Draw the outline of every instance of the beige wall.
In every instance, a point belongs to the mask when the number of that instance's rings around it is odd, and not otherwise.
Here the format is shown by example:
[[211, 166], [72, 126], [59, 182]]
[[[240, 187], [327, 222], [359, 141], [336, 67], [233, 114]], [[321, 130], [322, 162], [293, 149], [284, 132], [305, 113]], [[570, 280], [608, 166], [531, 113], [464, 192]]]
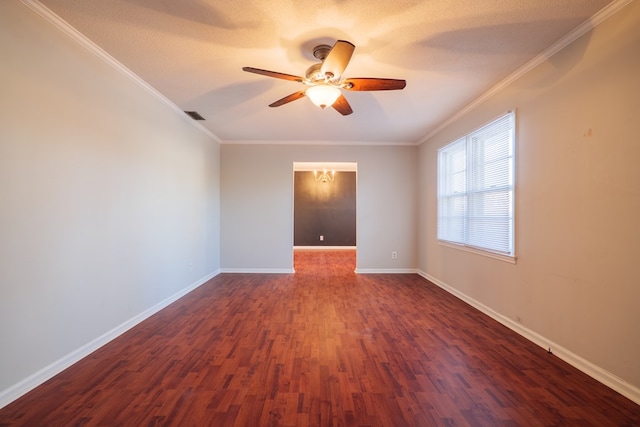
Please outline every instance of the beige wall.
[[[424, 143], [420, 148], [421, 185], [419, 267], [422, 272], [490, 310], [524, 332], [537, 337], [540, 345], [548, 344], [554, 352], [598, 374], [600, 369], [620, 378], [619, 389], [629, 386], [639, 399], [640, 375], [640, 270], [639, 266], [640, 218], [640, 68], [640, 2], [635, 2], [495, 95]], [[518, 259], [515, 265], [439, 245], [436, 239], [436, 150], [457, 138], [510, 109], [517, 109], [516, 249]]]
[[16, 1], [1, 1], [0, 10], [0, 406], [70, 363], [127, 324], [219, 270], [219, 145], [178, 112]]
[[[293, 162], [357, 162], [357, 271], [403, 271], [415, 269], [417, 242], [415, 233], [417, 217], [417, 146], [316, 146], [294, 145], [225, 145], [221, 148], [221, 226], [222, 246], [221, 263], [224, 271], [243, 271], [249, 269], [281, 271], [291, 271], [293, 266]], [[398, 259], [391, 259], [391, 251], [397, 251]]]

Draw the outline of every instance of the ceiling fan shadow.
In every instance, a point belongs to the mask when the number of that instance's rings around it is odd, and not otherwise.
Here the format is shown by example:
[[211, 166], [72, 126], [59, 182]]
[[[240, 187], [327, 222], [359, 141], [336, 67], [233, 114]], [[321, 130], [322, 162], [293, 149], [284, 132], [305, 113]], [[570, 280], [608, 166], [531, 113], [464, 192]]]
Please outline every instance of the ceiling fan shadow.
[[192, 99], [186, 103], [189, 109], [194, 109], [200, 112], [205, 118], [214, 116], [218, 117], [222, 114], [237, 114], [239, 109], [244, 114], [249, 114], [254, 111], [262, 110], [265, 106], [259, 103], [255, 102], [255, 98], [264, 93], [268, 92], [273, 86], [273, 82], [267, 80], [263, 80], [252, 82], [245, 82], [227, 85], [211, 90], [199, 96]]
[[248, 29], [258, 28], [260, 20], [258, 19], [238, 21], [233, 19], [220, 8], [217, 8], [209, 2], [191, 1], [193, 2], [179, 2], [172, 0], [122, 0], [132, 5], [152, 10], [159, 13], [168, 15], [188, 21], [227, 30]]
[[507, 65], [507, 62], [523, 64], [541, 52], [566, 33], [566, 28], [573, 28], [579, 25], [583, 20], [574, 18], [569, 19], [544, 20], [490, 25], [464, 28], [436, 33], [412, 44], [396, 45], [376, 41], [372, 44], [382, 46], [370, 53], [374, 60], [408, 69], [425, 70], [444, 73], [465, 71], [464, 66], [479, 62], [484, 67], [490, 67], [499, 58], [501, 66]]
[[[570, 71], [576, 67], [581, 61], [590, 43], [592, 32], [588, 32], [578, 39], [572, 42], [572, 49], [569, 51], [564, 50], [553, 55], [547, 59], [548, 63], [552, 66], [553, 71], [549, 72], [533, 74], [532, 76], [535, 80], [532, 85], [539, 88], [544, 88], [552, 86], [560, 80], [566, 77]], [[608, 54], [612, 54], [613, 50], [609, 50]]]

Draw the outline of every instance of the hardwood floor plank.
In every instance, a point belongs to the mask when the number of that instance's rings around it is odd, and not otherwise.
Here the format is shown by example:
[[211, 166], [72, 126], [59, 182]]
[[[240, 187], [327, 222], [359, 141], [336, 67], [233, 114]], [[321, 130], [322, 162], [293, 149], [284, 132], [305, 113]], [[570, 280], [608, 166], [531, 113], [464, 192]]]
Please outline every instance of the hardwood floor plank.
[[0, 426], [146, 426], [486, 426], [640, 426], [640, 407], [482, 314], [417, 275], [354, 275], [355, 251], [296, 251], [295, 274], [221, 274], [0, 411]]

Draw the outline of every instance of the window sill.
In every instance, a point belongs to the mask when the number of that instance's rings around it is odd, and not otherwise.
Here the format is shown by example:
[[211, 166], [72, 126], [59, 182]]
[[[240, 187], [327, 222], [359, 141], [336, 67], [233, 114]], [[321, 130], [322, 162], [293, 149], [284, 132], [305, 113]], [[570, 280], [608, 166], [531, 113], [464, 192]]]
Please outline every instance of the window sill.
[[505, 255], [488, 251], [483, 250], [468, 246], [453, 243], [444, 241], [438, 240], [438, 243], [443, 246], [448, 247], [483, 256], [495, 259], [513, 264], [516, 264], [517, 259], [515, 256]]

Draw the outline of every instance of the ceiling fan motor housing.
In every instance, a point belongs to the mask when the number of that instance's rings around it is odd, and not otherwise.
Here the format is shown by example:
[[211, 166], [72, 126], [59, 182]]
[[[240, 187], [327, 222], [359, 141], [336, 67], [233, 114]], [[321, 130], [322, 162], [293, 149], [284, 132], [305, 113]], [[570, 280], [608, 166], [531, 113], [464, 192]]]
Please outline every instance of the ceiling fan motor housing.
[[308, 80], [312, 82], [320, 82], [325, 80], [325, 77], [321, 70], [322, 63], [318, 63], [310, 66], [307, 70], [305, 75]]
[[313, 50], [313, 56], [318, 59], [322, 61], [326, 58], [332, 47], [328, 45], [324, 44], [323, 44], [316, 46]]

